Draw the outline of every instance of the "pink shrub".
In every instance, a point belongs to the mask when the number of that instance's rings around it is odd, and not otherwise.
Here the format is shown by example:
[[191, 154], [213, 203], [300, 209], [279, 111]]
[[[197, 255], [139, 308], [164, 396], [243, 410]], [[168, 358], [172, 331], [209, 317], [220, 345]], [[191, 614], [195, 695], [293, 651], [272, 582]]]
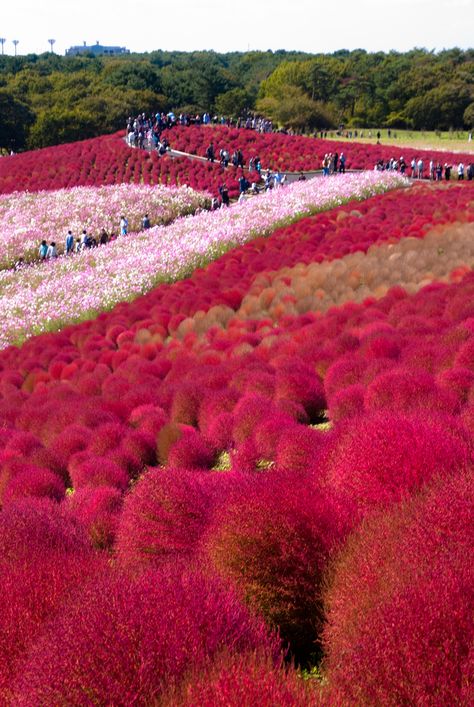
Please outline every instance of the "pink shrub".
[[114, 542], [117, 530], [122, 502], [122, 494], [118, 489], [108, 486], [100, 486], [96, 487], [85, 487], [76, 491], [67, 498], [65, 506], [69, 514], [79, 522], [85, 529], [90, 539], [92, 546], [99, 549], [110, 548]]
[[7, 484], [3, 493], [2, 502], [4, 507], [16, 500], [26, 497], [45, 497], [59, 502], [65, 496], [65, 486], [61, 478], [49, 470], [39, 467], [32, 466], [27, 466], [21, 471], [11, 478]]
[[171, 707], [179, 704], [183, 707], [246, 707], [253, 707], [257, 704], [263, 707], [314, 707], [317, 699], [317, 690], [307, 681], [302, 680], [293, 668], [286, 668], [270, 660], [267, 655], [250, 653], [230, 657], [226, 656], [218, 657], [209, 668], [192, 674], [179, 689], [166, 696], [165, 707]]
[[219, 652], [227, 650], [231, 656], [260, 649], [272, 655], [277, 655], [278, 642], [266, 633], [263, 623], [251, 617], [232, 592], [223, 588], [219, 582], [200, 573], [168, 567], [161, 570], [144, 574], [134, 579], [109, 572], [84, 587], [80, 595], [73, 598], [43, 635], [29, 655], [17, 683], [15, 697], [18, 705], [61, 704], [67, 702], [74, 704], [155, 704], [161, 695], [177, 685], [187, 671], [202, 669]]
[[173, 400], [170, 413], [171, 420], [176, 423], [181, 423], [194, 426], [197, 425], [198, 416], [200, 403], [204, 392], [201, 384], [189, 382], [185, 382], [178, 386], [173, 396]]
[[43, 499], [27, 499], [10, 504], [0, 515], [0, 592], [5, 599], [0, 614], [0, 699], [3, 704], [11, 704], [11, 682], [17, 670], [18, 662], [29, 647], [35, 643], [45, 621], [54, 614], [65, 597], [79, 586], [97, 567], [97, 560], [91, 553], [85, 534], [79, 526], [65, 515], [57, 504]]
[[119, 446], [127, 430], [124, 426], [118, 423], [107, 423], [109, 424], [100, 425], [95, 429], [88, 446], [88, 450], [92, 455], [103, 456], [107, 455], [107, 453]]
[[216, 456], [215, 450], [198, 431], [193, 428], [189, 428], [183, 431], [180, 437], [170, 448], [168, 455], [167, 462], [168, 466], [176, 468], [201, 469], [209, 469], [213, 466]]
[[296, 426], [283, 429], [278, 443], [276, 459], [278, 467], [291, 471], [295, 473], [306, 472], [316, 464], [326, 439], [325, 434], [317, 430], [301, 425]]
[[324, 378], [324, 386], [327, 397], [331, 397], [340, 390], [360, 382], [363, 376], [367, 364], [361, 360], [356, 358], [352, 354], [341, 359], [335, 361], [328, 369]]
[[228, 412], [220, 413], [207, 424], [207, 431], [204, 436], [215, 449], [224, 451], [229, 449], [232, 444], [232, 435], [234, 424], [234, 418], [232, 414]]
[[295, 421], [289, 416], [277, 412], [255, 426], [253, 437], [254, 442], [257, 453], [261, 458], [268, 460], [275, 460], [279, 441], [283, 432], [297, 428]]
[[436, 380], [437, 384], [441, 389], [445, 389], [455, 394], [460, 405], [464, 405], [468, 398], [469, 394], [474, 382], [474, 371], [466, 368], [456, 367], [453, 368], [445, 369], [437, 375]]
[[156, 439], [154, 435], [148, 432], [141, 430], [130, 430], [122, 440], [120, 446], [121, 450], [139, 458], [142, 465], [152, 465], [156, 463]]
[[49, 447], [50, 451], [54, 453], [62, 467], [66, 469], [70, 457], [77, 452], [84, 451], [87, 447], [90, 441], [92, 434], [91, 430], [82, 425], [71, 425], [63, 430], [51, 443]]
[[327, 593], [328, 621], [325, 631], [326, 662], [329, 684], [337, 690], [340, 704], [427, 704], [441, 707], [447, 704], [470, 704], [464, 700], [468, 684], [472, 695], [472, 649], [474, 638], [473, 614], [474, 610], [474, 573], [471, 554], [474, 538], [474, 487], [472, 471], [450, 478], [443, 478], [430, 489], [388, 512], [378, 514], [363, 525], [350, 541], [336, 564], [332, 585]]
[[15, 431], [10, 435], [8, 440], [5, 445], [6, 450], [14, 450], [20, 455], [27, 456], [34, 450], [43, 447], [40, 441], [33, 433], [27, 432]]
[[231, 413], [237, 402], [239, 397], [237, 392], [231, 389], [225, 389], [213, 392], [204, 399], [199, 409], [198, 422], [201, 432], [206, 435], [210, 426], [220, 414]]
[[255, 443], [253, 439], [249, 438], [244, 442], [231, 450], [230, 457], [231, 463], [231, 467], [234, 472], [245, 474], [251, 474], [257, 470], [257, 463], [261, 458], [259, 454]]
[[408, 411], [427, 410], [454, 414], [458, 407], [458, 402], [455, 395], [448, 390], [439, 388], [436, 384], [433, 376], [420, 370], [414, 371], [408, 368], [399, 367], [377, 376], [368, 387], [365, 394], [364, 403], [367, 410], [387, 409]]
[[456, 419], [448, 416], [430, 416], [420, 413], [409, 416], [386, 410], [374, 412], [363, 417], [352, 418], [337, 425], [329, 435], [322, 465], [325, 483], [354, 506], [354, 511], [364, 513], [378, 506], [387, 506], [416, 491], [434, 475], [439, 474], [447, 478], [467, 466], [472, 460], [472, 446], [466, 430]]
[[148, 470], [140, 479], [126, 496], [118, 530], [116, 547], [119, 560], [124, 566], [135, 567], [160, 563], [172, 557], [188, 556], [194, 552], [198, 542], [207, 525], [211, 508], [209, 489], [212, 480], [206, 474], [179, 469], [165, 470], [157, 468]]
[[87, 452], [79, 452], [71, 457], [68, 469], [74, 489], [78, 489], [87, 486], [111, 486], [123, 490], [127, 488], [129, 481], [129, 477], [122, 467], [108, 457], [92, 456]]
[[232, 581], [248, 604], [264, 616], [269, 625], [279, 630], [284, 641], [288, 642], [293, 653], [299, 659], [306, 660], [319, 649], [317, 643], [322, 621], [321, 587], [322, 574], [331, 552], [344, 533], [345, 525], [330, 498], [312, 490], [308, 477], [301, 478], [273, 471], [241, 482], [226, 504], [219, 507], [203, 541], [206, 555], [223, 577]]
[[331, 421], [335, 423], [344, 419], [356, 416], [362, 413], [364, 409], [364, 401], [365, 389], [362, 384], [353, 384], [337, 392], [328, 399], [328, 414]]
[[233, 435], [234, 441], [238, 444], [242, 443], [252, 436], [255, 426], [265, 420], [271, 415], [274, 408], [270, 400], [260, 395], [252, 394], [247, 394], [242, 396], [233, 411], [234, 419], [234, 424]]
[[323, 384], [315, 372], [303, 366], [296, 366], [293, 368], [289, 366], [282, 369], [277, 369], [275, 394], [277, 400], [282, 399], [286, 399], [301, 404], [307, 413], [310, 421], [314, 422], [322, 417], [326, 408], [326, 402]]

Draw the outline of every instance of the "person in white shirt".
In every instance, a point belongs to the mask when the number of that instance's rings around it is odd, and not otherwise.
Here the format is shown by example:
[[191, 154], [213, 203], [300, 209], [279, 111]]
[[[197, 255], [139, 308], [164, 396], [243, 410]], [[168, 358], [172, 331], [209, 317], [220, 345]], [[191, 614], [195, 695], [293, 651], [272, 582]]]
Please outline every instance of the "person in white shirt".
[[49, 259], [57, 258], [58, 256], [57, 250], [55, 242], [51, 242], [48, 248], [46, 258]]

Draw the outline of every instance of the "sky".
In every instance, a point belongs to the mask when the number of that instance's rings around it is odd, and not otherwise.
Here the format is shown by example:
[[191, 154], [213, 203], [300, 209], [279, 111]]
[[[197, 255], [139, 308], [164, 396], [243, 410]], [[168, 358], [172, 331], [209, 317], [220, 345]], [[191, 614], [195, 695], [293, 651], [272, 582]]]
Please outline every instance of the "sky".
[[5, 54], [14, 55], [13, 39], [18, 39], [17, 54], [40, 53], [51, 50], [47, 39], [55, 39], [54, 51], [62, 55], [69, 46], [96, 43], [125, 47], [136, 52], [148, 52], [156, 49], [173, 50], [214, 50], [218, 52], [279, 49], [329, 53], [341, 49], [361, 48], [370, 51], [406, 51], [417, 46], [436, 51], [457, 46], [462, 49], [473, 48], [474, 0], [281, 0], [135, 0], [131, 3], [120, 0], [22, 0], [21, 5], [14, 2], [3, 2], [0, 18], [0, 36], [6, 39], [3, 49]]

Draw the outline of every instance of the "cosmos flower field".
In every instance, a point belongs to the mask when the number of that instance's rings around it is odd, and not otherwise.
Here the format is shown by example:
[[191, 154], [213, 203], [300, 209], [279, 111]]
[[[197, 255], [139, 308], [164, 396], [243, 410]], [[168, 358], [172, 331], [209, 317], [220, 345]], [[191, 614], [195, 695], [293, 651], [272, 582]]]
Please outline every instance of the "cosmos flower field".
[[[0, 585], [5, 601], [0, 617], [0, 702], [9, 705], [240, 705], [469, 704], [474, 701], [474, 573], [471, 555], [474, 538], [474, 188], [471, 183], [409, 185], [398, 176], [369, 173], [312, 180], [279, 189], [230, 208], [179, 217], [181, 207], [196, 209], [204, 195], [156, 192], [156, 207], [169, 202], [173, 221], [77, 256], [0, 273], [1, 340], [0, 361]], [[16, 208], [20, 225], [23, 202], [31, 212], [56, 213], [30, 185], [28, 194], [7, 197], [1, 238], [8, 238]], [[146, 184], [124, 189], [138, 217], [153, 198]], [[47, 159], [40, 152], [14, 156], [30, 161], [29, 175], [39, 175]], [[78, 204], [85, 215], [97, 199], [71, 190], [71, 215]], [[77, 157], [76, 171], [69, 167], [70, 186], [80, 184], [87, 167]], [[28, 251], [19, 230], [11, 240], [12, 257]], [[93, 164], [110, 158], [110, 138], [105, 138]], [[53, 201], [65, 184], [41, 184]], [[11, 179], [1, 166], [0, 184], [7, 195]], [[67, 147], [70, 154], [91, 151], [84, 143]], [[180, 185], [193, 168], [184, 159]]]

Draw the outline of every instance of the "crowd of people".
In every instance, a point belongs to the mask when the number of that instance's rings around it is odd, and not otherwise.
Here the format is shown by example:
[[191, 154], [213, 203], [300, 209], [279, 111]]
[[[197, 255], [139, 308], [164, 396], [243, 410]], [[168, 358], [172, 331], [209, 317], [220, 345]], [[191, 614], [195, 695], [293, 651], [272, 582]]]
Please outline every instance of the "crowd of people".
[[[38, 250], [38, 259], [41, 261], [54, 260], [61, 254], [68, 256], [103, 245], [117, 240], [118, 236], [126, 236], [128, 232], [128, 220], [125, 215], [121, 215], [119, 225], [119, 234], [112, 232], [110, 234], [103, 228], [97, 236], [88, 233], [87, 229], [83, 229], [82, 233], [80, 237], [75, 237], [70, 229], [65, 236], [64, 247], [60, 254], [58, 247], [55, 241], [47, 242], [47, 240], [42, 240]], [[151, 228], [151, 222], [148, 214], [144, 214], [141, 223], [141, 229], [144, 230]], [[13, 267], [17, 270], [27, 265], [24, 258], [20, 257]]]
[[447, 163], [441, 164], [441, 162], [432, 159], [427, 163], [421, 158], [413, 158], [408, 165], [402, 155], [399, 160], [392, 158], [388, 161], [380, 160], [374, 165], [374, 170], [381, 171], [398, 171], [402, 174], [405, 174], [413, 179], [423, 179], [428, 178], [432, 181], [450, 180], [453, 175], [459, 181], [467, 180], [471, 181], [474, 177], [474, 161], [467, 165], [462, 161], [455, 165]]
[[148, 148], [154, 148], [161, 154], [165, 153], [169, 147], [169, 143], [166, 137], [162, 137], [163, 131], [171, 129], [176, 125], [188, 126], [195, 125], [225, 125], [229, 127], [243, 128], [262, 133], [270, 133], [275, 131], [272, 121], [260, 116], [251, 115], [235, 119], [217, 115], [211, 116], [207, 111], [202, 114], [191, 115], [187, 113], [180, 113], [177, 117], [173, 111], [167, 113], [161, 112], [147, 116], [144, 112], [134, 118], [128, 117], [126, 127], [127, 142], [131, 147]]

